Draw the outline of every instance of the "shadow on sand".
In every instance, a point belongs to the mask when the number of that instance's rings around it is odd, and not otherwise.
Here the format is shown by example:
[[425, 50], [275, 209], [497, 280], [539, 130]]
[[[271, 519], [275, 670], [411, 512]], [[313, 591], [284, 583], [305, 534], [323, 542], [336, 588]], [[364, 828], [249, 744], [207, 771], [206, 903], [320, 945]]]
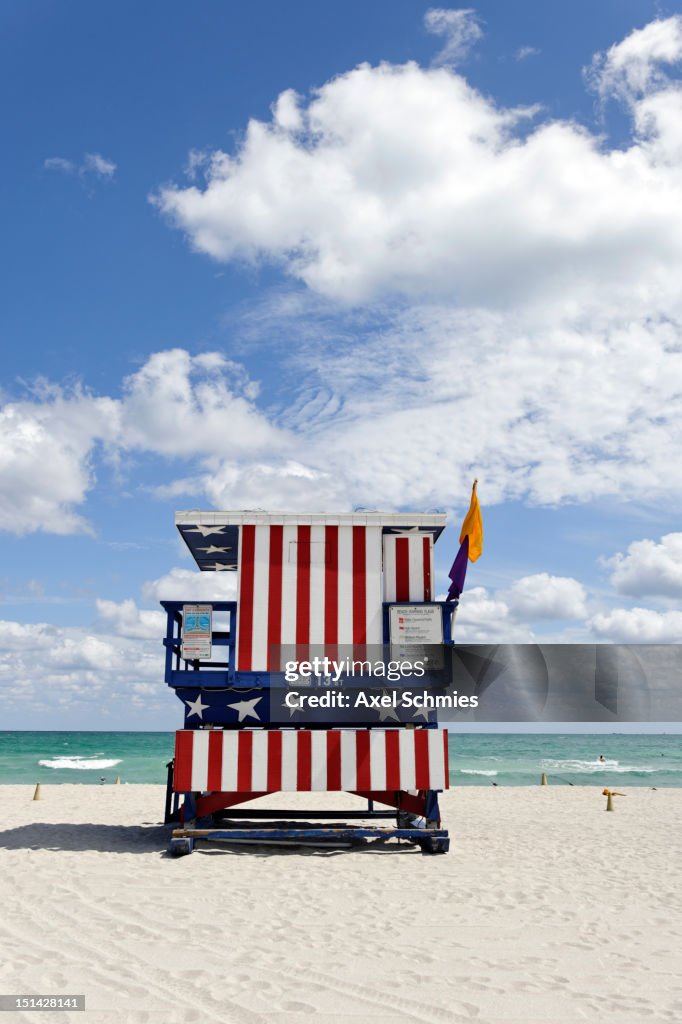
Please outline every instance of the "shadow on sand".
[[12, 850], [25, 849], [45, 849], [53, 852], [91, 850], [110, 853], [136, 853], [165, 852], [170, 834], [170, 827], [161, 825], [150, 827], [65, 822], [61, 823], [33, 823], [0, 831], [0, 849]]
[[[39, 849], [57, 853], [67, 851], [94, 851], [104, 853], [156, 854], [166, 857], [172, 826], [160, 824], [151, 827], [64, 822], [60, 823], [33, 823], [0, 831], [0, 850]], [[352, 853], [420, 854], [420, 850], [410, 845], [393, 843], [389, 846], [371, 843], [367, 845], [348, 848], [328, 847], [267, 846], [262, 844], [227, 845], [203, 842], [195, 848], [195, 853], [206, 855], [220, 855], [268, 857], [273, 856], [331, 856]], [[298, 827], [305, 827], [305, 823], [297, 822]], [[245, 827], [241, 821], [238, 827]]]

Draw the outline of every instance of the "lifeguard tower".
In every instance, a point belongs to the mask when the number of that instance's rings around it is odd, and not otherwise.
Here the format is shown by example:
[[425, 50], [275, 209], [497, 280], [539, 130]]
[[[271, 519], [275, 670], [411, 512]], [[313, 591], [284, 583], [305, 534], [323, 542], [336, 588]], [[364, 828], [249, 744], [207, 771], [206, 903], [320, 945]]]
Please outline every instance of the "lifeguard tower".
[[[201, 571], [236, 573], [235, 600], [196, 602], [166, 601], [165, 680], [183, 704], [185, 726], [176, 733], [174, 760], [169, 765], [165, 821], [176, 823], [169, 849], [174, 856], [191, 852], [196, 841], [352, 844], [396, 838], [419, 844], [428, 853], [445, 853], [449, 846], [448, 832], [441, 828], [438, 794], [448, 787], [447, 733], [437, 728], [436, 712], [425, 710], [403, 716], [391, 706], [305, 710], [290, 700], [291, 680], [285, 677], [285, 666], [309, 664], [315, 657], [327, 657], [339, 665], [344, 658], [372, 660], [404, 652], [416, 641], [444, 654], [452, 643], [452, 619], [457, 601], [434, 601], [434, 546], [446, 524], [446, 514], [357, 512], [344, 514], [178, 511], [174, 523]], [[349, 811], [276, 811], [236, 806], [278, 792], [345, 792], [365, 798], [368, 807]], [[359, 685], [346, 676], [340, 680], [304, 677], [294, 687], [297, 693], [332, 693], [335, 684]], [[391, 826], [375, 824], [379, 818], [395, 820]]]

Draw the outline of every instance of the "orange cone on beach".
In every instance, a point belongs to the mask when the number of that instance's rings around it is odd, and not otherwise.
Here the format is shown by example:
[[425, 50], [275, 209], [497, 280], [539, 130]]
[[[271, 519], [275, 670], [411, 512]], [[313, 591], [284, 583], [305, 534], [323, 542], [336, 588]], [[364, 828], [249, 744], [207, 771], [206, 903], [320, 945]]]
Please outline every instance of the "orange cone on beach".
[[41, 798], [41, 784], [37, 782], [34, 793], [33, 798], [34, 801], [42, 799]]
[[625, 794], [607, 789], [604, 789], [602, 795], [607, 795], [607, 800], [606, 811], [614, 811], [615, 809], [613, 803], [613, 796], [625, 796]]
[[117, 775], [116, 777], [115, 784], [120, 785], [121, 781], [120, 779], [120, 775]]

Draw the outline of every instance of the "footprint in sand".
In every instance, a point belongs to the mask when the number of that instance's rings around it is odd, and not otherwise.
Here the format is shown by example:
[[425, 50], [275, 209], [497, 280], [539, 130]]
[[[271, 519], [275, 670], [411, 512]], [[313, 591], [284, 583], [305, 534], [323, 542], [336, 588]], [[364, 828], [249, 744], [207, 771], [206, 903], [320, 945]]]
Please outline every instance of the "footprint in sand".
[[293, 1000], [282, 1003], [282, 1010], [289, 1012], [295, 1012], [313, 1014], [316, 1012], [315, 1007], [309, 1004]]

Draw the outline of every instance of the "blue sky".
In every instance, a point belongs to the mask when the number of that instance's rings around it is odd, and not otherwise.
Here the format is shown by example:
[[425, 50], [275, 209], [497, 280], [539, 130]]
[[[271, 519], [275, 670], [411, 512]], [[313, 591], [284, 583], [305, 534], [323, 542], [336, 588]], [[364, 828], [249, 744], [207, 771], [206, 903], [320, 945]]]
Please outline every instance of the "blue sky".
[[3, 127], [0, 337], [4, 343], [0, 397], [0, 677], [9, 728], [39, 725], [124, 727], [173, 727], [178, 714], [161, 681], [159, 598], [209, 595], [174, 534], [173, 511], [185, 508], [444, 509], [454, 524], [437, 545], [442, 589], [473, 479], [477, 475], [486, 533], [483, 558], [471, 567], [459, 622], [462, 641], [675, 642], [682, 640], [681, 411], [682, 131], [682, 5], [644, 2], [477, 4], [474, 9], [435, 8], [421, 2], [342, 3], [292, 3], [4, 4], [0, 16]]

